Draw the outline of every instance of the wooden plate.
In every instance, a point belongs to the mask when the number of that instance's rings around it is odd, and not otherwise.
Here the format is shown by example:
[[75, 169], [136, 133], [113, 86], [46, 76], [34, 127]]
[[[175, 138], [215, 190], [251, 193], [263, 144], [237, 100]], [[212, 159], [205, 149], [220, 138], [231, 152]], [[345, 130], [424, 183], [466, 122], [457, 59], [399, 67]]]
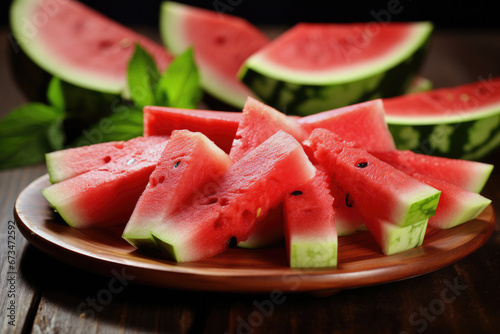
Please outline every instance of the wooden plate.
[[111, 275], [114, 270], [133, 278], [134, 282], [166, 288], [193, 290], [239, 292], [270, 292], [276, 289], [283, 291], [309, 291], [318, 293], [400, 280], [431, 272], [451, 264], [476, 250], [488, 240], [494, 230], [495, 220], [493, 208], [489, 206], [477, 219], [448, 230], [428, 229], [424, 243], [421, 247], [390, 256], [383, 255], [369, 232], [359, 232], [353, 235], [339, 238], [339, 261], [337, 269], [296, 270], [287, 266], [284, 246], [259, 250], [232, 249], [220, 255], [204, 261], [180, 264], [148, 255], [137, 251], [120, 237], [120, 229], [77, 229], [67, 226], [50, 207], [39, 191], [49, 185], [48, 176], [44, 175], [36, 180], [23, 190], [16, 201], [14, 212], [18, 227], [27, 240], [39, 249], [60, 260], [75, 266], [104, 275]]

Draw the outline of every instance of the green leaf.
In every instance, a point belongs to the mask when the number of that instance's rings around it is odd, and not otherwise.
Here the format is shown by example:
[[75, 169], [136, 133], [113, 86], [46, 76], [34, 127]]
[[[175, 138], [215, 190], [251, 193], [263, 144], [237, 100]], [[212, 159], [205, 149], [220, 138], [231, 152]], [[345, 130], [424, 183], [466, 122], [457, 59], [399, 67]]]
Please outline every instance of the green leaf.
[[114, 112], [110, 116], [102, 118], [99, 122], [95, 124], [91, 127], [83, 131], [83, 134], [70, 146], [82, 146], [112, 141], [127, 140], [143, 135], [143, 111], [136, 106], [123, 104], [116, 107]]
[[47, 94], [47, 98], [51, 106], [62, 112], [64, 112], [66, 108], [64, 97], [64, 93], [63, 91], [62, 84], [59, 78], [55, 77], [53, 77], [50, 82], [48, 87]]
[[64, 136], [61, 130], [63, 116], [61, 111], [53, 107], [40, 103], [31, 103], [12, 111], [0, 121], [0, 169], [2, 169], [25, 166], [38, 163], [43, 161], [45, 153], [61, 147], [64, 140]]
[[134, 54], [129, 62], [127, 71], [128, 87], [131, 99], [140, 109], [146, 105], [155, 105], [155, 100], [154, 91], [158, 85], [160, 78], [160, 74], [152, 57], [143, 48], [138, 45], [136, 45]]
[[197, 107], [202, 95], [202, 91], [200, 87], [199, 77], [199, 73], [194, 60], [194, 55], [191, 47], [182, 54], [177, 57], [169, 66], [164, 74], [161, 78], [155, 93], [157, 105], [170, 106], [168, 107], [193, 109]]

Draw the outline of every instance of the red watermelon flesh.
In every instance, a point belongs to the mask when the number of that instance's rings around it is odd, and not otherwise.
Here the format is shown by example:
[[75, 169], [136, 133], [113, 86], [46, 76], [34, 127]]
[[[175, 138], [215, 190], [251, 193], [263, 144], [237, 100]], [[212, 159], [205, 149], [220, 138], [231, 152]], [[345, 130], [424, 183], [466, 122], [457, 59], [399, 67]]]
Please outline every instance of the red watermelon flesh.
[[333, 132], [345, 140], [354, 142], [364, 149], [371, 151], [390, 151], [396, 149], [394, 141], [392, 136], [385, 121], [384, 106], [382, 100], [378, 99], [315, 114], [301, 118], [297, 121], [304, 129], [310, 133], [317, 128], [321, 128], [329, 130]]
[[334, 267], [337, 265], [337, 244], [338, 246], [337, 234], [334, 222], [335, 214], [333, 207], [334, 199], [330, 193], [329, 188], [328, 175], [319, 168], [314, 177], [310, 181], [287, 194], [284, 201], [285, 227], [285, 238], [289, 263], [291, 268]]
[[249, 97], [244, 106], [242, 115], [230, 153], [230, 156], [233, 161], [237, 161], [242, 158], [245, 154], [256, 147], [280, 130], [287, 132], [300, 142], [307, 138], [307, 134], [297, 123], [295, 118], [291, 118], [271, 107], [259, 101]]
[[442, 180], [471, 191], [479, 193], [486, 183], [493, 169], [493, 165], [479, 162], [472, 161], [431, 156], [412, 152], [407, 150], [403, 151], [395, 151], [386, 152], [372, 152], [377, 158], [390, 164], [394, 167], [410, 174], [416, 173], [429, 176], [439, 180]]
[[172, 60], [172, 56], [167, 52], [163, 46], [125, 27], [77, 1], [26, 0], [22, 2], [17, 1], [14, 8], [20, 12], [15, 15], [23, 15], [40, 21], [29, 22], [36, 25], [36, 36], [30, 36], [27, 28], [15, 34], [22, 47], [36, 63], [50, 73], [78, 86], [106, 92], [119, 93], [126, 87], [126, 75], [128, 63], [134, 51], [134, 46], [137, 42], [150, 53], [161, 71], [164, 71]]
[[189, 47], [194, 47], [195, 59], [200, 71], [201, 83], [206, 91], [227, 103], [241, 108], [247, 96], [253, 96], [253, 94], [237, 77], [238, 70], [246, 59], [255, 52], [269, 43], [269, 39], [258, 29], [242, 18], [218, 12], [194, 7], [174, 2], [168, 1], [163, 3], [161, 10], [161, 35], [166, 46], [173, 54], [179, 54]]
[[70, 226], [79, 228], [90, 227], [104, 227], [126, 223], [130, 217], [137, 201], [148, 183], [149, 177], [156, 165], [166, 144], [166, 140], [137, 151], [130, 155], [120, 157], [106, 165], [50, 186], [42, 190], [42, 193], [52, 206], [58, 211], [61, 216]]
[[242, 115], [241, 113], [233, 112], [181, 109], [177, 108], [146, 106], [143, 111], [144, 115], [144, 136], [170, 135], [172, 131], [185, 129], [194, 132], [201, 132], [227, 153], [229, 153], [234, 138]]
[[500, 94], [495, 93], [495, 89], [500, 85], [500, 77], [492, 78], [454, 87], [436, 89], [412, 94], [408, 94], [396, 97], [384, 99], [384, 104], [387, 116], [392, 120], [405, 119], [413, 117], [421, 122], [427, 122], [431, 123], [442, 120], [443, 116], [449, 121], [454, 117], [458, 121], [462, 122], [468, 119], [472, 114], [472, 119], [480, 118], [478, 114], [490, 115], [494, 111], [498, 110], [500, 103]]
[[419, 222], [432, 216], [435, 212], [439, 199], [439, 191], [413, 178], [375, 157], [352, 143], [344, 142], [336, 135], [324, 129], [315, 129], [307, 140], [305, 144], [313, 150], [315, 159], [325, 168], [330, 175], [332, 181], [347, 191], [354, 202], [365, 223], [367, 218], [376, 218], [393, 223], [398, 226], [406, 226]]
[[164, 142], [168, 139], [168, 136], [153, 136], [149, 137], [139, 137], [126, 141], [122, 141], [108, 142], [50, 152], [45, 156], [47, 168], [51, 183], [57, 183], [100, 167], [110, 163], [120, 157], [130, 155], [137, 151], [141, 151], [148, 147]]
[[139, 199], [132, 215], [126, 226], [122, 235], [128, 242], [137, 247], [150, 247], [155, 245], [150, 233], [151, 229], [155, 226], [163, 223], [166, 217], [186, 206], [198, 192], [203, 192], [205, 187], [211, 183], [215, 183], [220, 176], [231, 166], [232, 162], [228, 155], [219, 148], [203, 134], [191, 132], [186, 130], [172, 131], [172, 136], [166, 145], [155, 169], [150, 176], [148, 185]]
[[353, 201], [348, 192], [344, 190], [336, 184], [330, 181], [330, 191], [335, 200], [333, 206], [335, 213], [335, 225], [338, 236], [343, 236], [353, 234], [361, 228], [363, 224], [363, 219], [357, 209], [357, 204]]
[[280, 131], [243, 157], [233, 165], [222, 175], [212, 193], [206, 194], [201, 194], [188, 206], [165, 219], [165, 223], [152, 231], [157, 245], [168, 253], [178, 262], [195, 261], [210, 257], [222, 252], [230, 246], [235, 246], [239, 240], [245, 241], [255, 230], [255, 223], [259, 216], [266, 215], [269, 209], [276, 206], [282, 201], [285, 194], [314, 177], [315, 169], [306, 156], [302, 147], [292, 136]]
[[428, 225], [432, 227], [444, 229], [453, 227], [474, 219], [482, 213], [492, 201], [474, 192], [466, 190], [460, 187], [438, 179], [428, 175], [413, 173], [411, 176], [441, 191], [439, 202], [435, 215], [429, 218]]

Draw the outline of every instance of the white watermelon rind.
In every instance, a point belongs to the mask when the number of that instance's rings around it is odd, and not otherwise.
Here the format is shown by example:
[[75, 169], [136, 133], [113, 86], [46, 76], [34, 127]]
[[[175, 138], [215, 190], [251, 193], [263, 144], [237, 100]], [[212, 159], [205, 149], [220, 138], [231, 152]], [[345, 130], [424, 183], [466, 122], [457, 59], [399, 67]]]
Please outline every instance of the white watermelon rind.
[[[81, 69], [75, 66], [67, 65], [46, 47], [39, 38], [36, 38], [37, 31], [44, 26], [37, 27], [34, 23], [34, 12], [35, 6], [41, 1], [37, 0], [17, 0], [12, 3], [10, 11], [10, 21], [12, 32], [17, 44], [28, 56], [33, 61], [44, 70], [61, 79], [80, 87], [105, 93], [120, 94], [124, 89], [126, 83], [121, 79], [107, 77], [96, 71], [92, 72], [85, 69]], [[56, 5], [64, 6], [65, 2], [60, 0]], [[47, 14], [46, 19], [50, 21], [51, 17]], [[29, 29], [32, 29], [30, 34]]]

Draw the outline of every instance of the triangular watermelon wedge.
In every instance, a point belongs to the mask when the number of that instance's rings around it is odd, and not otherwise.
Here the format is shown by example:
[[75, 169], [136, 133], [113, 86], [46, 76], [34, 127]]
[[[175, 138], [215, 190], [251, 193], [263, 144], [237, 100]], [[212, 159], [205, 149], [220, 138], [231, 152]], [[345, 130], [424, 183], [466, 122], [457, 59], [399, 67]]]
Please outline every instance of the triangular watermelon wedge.
[[168, 1], [162, 4], [160, 15], [160, 30], [163, 41], [169, 51], [177, 55], [181, 53], [192, 45], [194, 49], [195, 59], [199, 69], [201, 84], [208, 93], [229, 105], [241, 109], [247, 97], [254, 95], [244, 84], [237, 79], [237, 73], [240, 67], [247, 58], [269, 42], [268, 38], [259, 30], [244, 19], [230, 15]]

